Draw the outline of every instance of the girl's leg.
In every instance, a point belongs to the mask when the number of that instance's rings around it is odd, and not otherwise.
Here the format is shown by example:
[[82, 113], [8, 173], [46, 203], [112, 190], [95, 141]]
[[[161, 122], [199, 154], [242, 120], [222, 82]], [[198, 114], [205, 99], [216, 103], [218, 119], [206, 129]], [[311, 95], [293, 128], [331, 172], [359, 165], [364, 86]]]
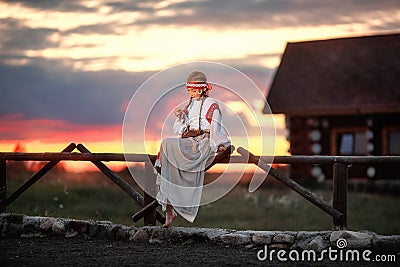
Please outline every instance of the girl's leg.
[[174, 212], [173, 207], [171, 204], [167, 204], [166, 211], [166, 221], [164, 225], [163, 223], [163, 227], [168, 227], [177, 216], [178, 215]]

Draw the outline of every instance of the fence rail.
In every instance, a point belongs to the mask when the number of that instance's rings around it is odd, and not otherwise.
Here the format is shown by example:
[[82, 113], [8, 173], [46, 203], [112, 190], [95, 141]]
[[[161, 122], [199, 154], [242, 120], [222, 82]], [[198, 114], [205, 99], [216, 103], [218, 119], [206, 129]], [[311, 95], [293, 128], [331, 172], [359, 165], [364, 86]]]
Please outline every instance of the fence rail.
[[[272, 157], [268, 156], [256, 156], [252, 154], [244, 148], [238, 148], [239, 155], [232, 155], [217, 162], [217, 164], [237, 163], [242, 164], [252, 163], [267, 172], [293, 190], [331, 216], [333, 220], [333, 228], [338, 229], [342, 229], [347, 227], [347, 191], [348, 171], [349, 165], [361, 165], [366, 164], [371, 165], [400, 163], [400, 156], [276, 156]], [[31, 153], [9, 152], [0, 152], [0, 212], [5, 212], [7, 207], [43, 176], [60, 161], [90, 161], [112, 181], [133, 199], [143, 209], [132, 217], [136, 220], [144, 217], [144, 225], [154, 225], [158, 221], [162, 223], [165, 221], [165, 217], [156, 209], [158, 203], [144, 191], [143, 196], [130, 185], [105, 165], [102, 161], [113, 161], [144, 162], [146, 165], [146, 176], [154, 175], [151, 170], [151, 162], [154, 161], [155, 155], [127, 153], [92, 153], [81, 144], [70, 143], [61, 153]], [[333, 171], [332, 206], [327, 203], [292, 179], [280, 173], [266, 162], [285, 164], [292, 164], [296, 163], [305, 164], [333, 164]], [[50, 161], [45, 165], [35, 174], [14, 192], [7, 197], [6, 161]], [[80, 152], [71, 152], [76, 149]]]
[[[25, 161], [52, 161], [56, 160], [61, 161], [114, 161], [141, 162], [149, 161], [149, 157], [155, 157], [155, 155], [129, 153], [87, 153], [71, 152], [73, 153], [63, 152], [28, 153], [16, 152], [0, 152], [0, 160]], [[381, 164], [394, 163], [400, 163], [400, 156], [310, 156], [300, 155], [298, 156], [260, 156], [260, 159], [267, 162], [272, 162], [282, 164], [293, 164], [297, 163], [310, 164], [326, 164], [343, 163], [351, 165]], [[246, 164], [249, 162], [242, 156], [234, 155], [230, 157], [229, 163], [237, 163]], [[228, 160], [225, 160], [220, 163], [228, 163]]]

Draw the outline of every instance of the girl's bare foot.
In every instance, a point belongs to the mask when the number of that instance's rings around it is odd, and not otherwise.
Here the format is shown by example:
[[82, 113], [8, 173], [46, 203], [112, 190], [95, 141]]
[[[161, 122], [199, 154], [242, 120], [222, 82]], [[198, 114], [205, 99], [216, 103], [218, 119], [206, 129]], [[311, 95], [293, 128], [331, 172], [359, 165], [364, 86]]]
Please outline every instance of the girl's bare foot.
[[173, 209], [172, 205], [170, 205], [168, 204], [166, 208], [166, 220], [164, 225], [163, 223], [163, 227], [165, 228], [168, 227], [177, 216], [177, 215]]

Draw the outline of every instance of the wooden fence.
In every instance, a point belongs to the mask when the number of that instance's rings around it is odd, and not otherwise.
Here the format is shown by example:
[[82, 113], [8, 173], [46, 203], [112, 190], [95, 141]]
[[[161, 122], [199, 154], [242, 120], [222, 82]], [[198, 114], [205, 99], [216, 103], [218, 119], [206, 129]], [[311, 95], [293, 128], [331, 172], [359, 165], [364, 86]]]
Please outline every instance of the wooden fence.
[[[98, 153], [92, 153], [81, 144], [72, 143], [59, 153], [34, 153], [0, 152], [0, 212], [6, 212], [7, 207], [59, 162], [67, 160], [72, 161], [90, 161], [112, 181], [133, 199], [143, 209], [132, 217], [134, 221], [144, 218], [144, 225], [155, 225], [157, 221], [164, 224], [165, 218], [156, 208], [158, 204], [150, 195], [144, 192], [143, 196], [124, 180], [106, 166], [102, 161], [113, 161], [144, 162], [146, 167], [146, 178], [154, 175], [151, 170], [155, 156], [146, 154]], [[391, 163], [400, 163], [400, 156], [277, 156], [273, 157], [273, 163], [290, 164], [296, 163], [311, 164], [329, 164], [333, 166], [332, 206], [292, 179], [279, 172], [265, 162], [271, 162], [272, 157], [266, 156], [255, 156], [245, 149], [239, 147], [237, 150], [240, 155], [224, 157], [216, 164], [238, 163], [243, 164], [252, 163], [268, 173], [332, 217], [334, 229], [343, 229], [347, 228], [347, 193], [348, 169], [350, 165], [364, 164], [373, 165]], [[7, 197], [6, 161], [49, 161], [43, 167], [16, 190]], [[80, 152], [72, 152], [75, 148]]]

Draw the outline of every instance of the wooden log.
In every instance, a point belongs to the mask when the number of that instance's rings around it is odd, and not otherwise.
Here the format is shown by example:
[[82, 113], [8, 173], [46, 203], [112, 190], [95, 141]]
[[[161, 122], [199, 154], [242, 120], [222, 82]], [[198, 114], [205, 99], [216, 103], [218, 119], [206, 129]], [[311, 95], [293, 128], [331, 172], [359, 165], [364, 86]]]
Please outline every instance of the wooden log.
[[6, 160], [0, 160], [0, 213], [6, 212], [6, 206], [7, 208], [6, 200], [7, 188], [6, 169]]
[[[142, 207], [144, 206], [144, 200], [142, 196], [130, 185], [120, 177], [110, 170], [106, 165], [99, 161], [90, 161], [101, 171], [112, 181], [131, 197], [132, 199]], [[91, 153], [88, 149], [81, 144], [78, 144], [77, 149], [82, 152], [85, 153]], [[158, 211], [156, 215], [158, 221], [161, 222], [165, 221], [165, 217], [161, 214]]]
[[348, 166], [343, 163], [335, 163], [333, 166], [333, 190], [332, 195], [333, 203], [333, 207], [339, 211], [344, 215], [339, 218], [333, 218], [333, 225], [334, 229], [347, 229], [347, 193], [348, 171]]
[[[29, 161], [29, 160], [40, 161], [66, 160], [75, 161], [115, 161], [138, 162], [155, 161], [156, 155], [139, 154], [129, 153], [47, 153], [32, 153], [10, 152], [0, 152], [0, 160]], [[292, 156], [262, 156], [260, 157], [263, 161], [270, 162], [272, 157], [274, 163], [291, 164], [297, 163], [318, 164], [324, 164], [345, 163], [349, 165], [376, 165], [400, 163], [400, 156], [314, 156], [294, 155]], [[244, 164], [248, 163], [243, 156], [230, 156], [232, 157], [222, 159], [219, 163], [239, 163]]]
[[332, 217], [337, 220], [341, 218], [343, 215], [341, 212], [333, 208], [327, 203], [321, 199], [313, 193], [302, 186], [293, 180], [287, 177], [268, 165], [267, 163], [263, 161], [257, 156], [255, 156], [245, 149], [240, 146], [237, 150], [240, 154], [248, 158], [249, 162], [253, 163], [268, 173], [268, 172], [274, 177], [278, 180], [283, 183], [303, 197], [321, 209]]
[[145, 154], [134, 154], [112, 153], [55, 153], [51, 152], [41, 153], [32, 153], [10, 152], [0, 152], [0, 160], [2, 159], [18, 161], [31, 161], [29, 160], [38, 161], [52, 161], [56, 160], [61, 161], [61, 160], [76, 161], [116, 161], [139, 162], [144, 162], [149, 160], [149, 155]]
[[[146, 216], [146, 215], [150, 213], [154, 210], [159, 206], [159, 204], [157, 200], [153, 200], [153, 201], [149, 203], [142, 209], [138, 212], [136, 213], [132, 216], [132, 220], [135, 222], [137, 222], [142, 218]], [[165, 219], [164, 222], [160, 222], [163, 224], [165, 223]]]
[[[147, 218], [145, 217], [150, 215], [159, 205], [158, 201], [154, 199], [151, 201], [150, 197], [149, 199], [149, 203], [148, 203], [139, 211], [132, 216], [132, 220], [136, 223], [137, 222], [142, 218]], [[156, 156], [152, 157], [151, 156], [150, 161], [152, 167], [154, 165], [156, 160]], [[158, 173], [160, 173], [160, 169], [158, 166], [157, 169]], [[162, 223], [163, 224], [165, 223], [165, 219]], [[144, 223], [146, 226], [146, 219]], [[143, 193], [146, 194], [146, 192]]]
[[345, 163], [349, 165], [376, 165], [387, 164], [400, 163], [400, 156], [325, 156], [317, 155], [313, 156], [303, 155], [293, 155], [289, 156], [261, 156], [262, 161], [271, 162], [271, 158], [273, 159], [273, 163], [288, 164], [302, 163], [313, 164], [324, 164]]
[[235, 148], [232, 144], [223, 151], [215, 155], [214, 159], [210, 164], [210, 165], [206, 167], [205, 171], [209, 170], [212, 167], [216, 164], [221, 163], [222, 160], [225, 160], [229, 162], [229, 158], [232, 153], [234, 152]]
[[[15, 191], [7, 198], [6, 203], [7, 206], [11, 204], [13, 202], [23, 193], [28, 189], [42, 177], [56, 165], [61, 160], [53, 160], [44, 165], [43, 167], [28, 180], [20, 187]], [[62, 150], [62, 153], [69, 153], [73, 151], [76, 147], [76, 143], [72, 143]]]
[[[151, 162], [147, 161], [145, 164], [145, 188], [143, 188], [144, 193], [144, 206], [145, 206], [151, 203], [156, 200], [152, 197], [156, 195], [156, 176], [153, 171], [153, 166]], [[149, 226], [156, 225], [156, 207], [155, 207], [147, 213], [144, 217], [144, 224], [145, 226]]]

